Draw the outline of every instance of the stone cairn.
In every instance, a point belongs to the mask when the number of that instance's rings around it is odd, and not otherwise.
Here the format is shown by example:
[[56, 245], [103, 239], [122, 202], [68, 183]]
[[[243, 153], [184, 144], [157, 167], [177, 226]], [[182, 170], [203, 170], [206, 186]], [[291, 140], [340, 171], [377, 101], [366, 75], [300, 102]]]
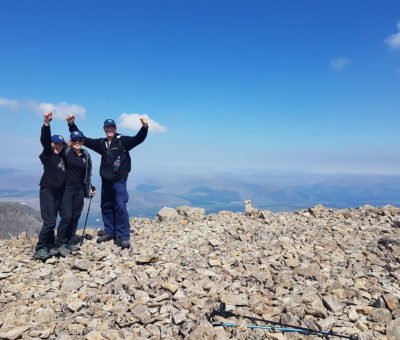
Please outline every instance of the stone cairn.
[[223, 212], [206, 215], [204, 209], [185, 207], [161, 209], [155, 219], [131, 218], [133, 248], [122, 250], [111, 243], [95, 244], [96, 230], [87, 230], [94, 238], [83, 243], [81, 250], [66, 258], [52, 258], [44, 262], [32, 261], [32, 255], [37, 238], [23, 234], [8, 240], [0, 240], [0, 339], [86, 339], [90, 340], [111, 339], [217, 339], [321, 339], [321, 336], [246, 328], [246, 324], [255, 323], [239, 318], [216, 317], [216, 321], [235, 323], [235, 328], [213, 327], [206, 317], [223, 302], [229, 310], [235, 313], [320, 330], [332, 330], [337, 333], [356, 336], [361, 340], [400, 340], [400, 209], [390, 206], [379, 208], [365, 206], [358, 208], [335, 210], [318, 205], [307, 210], [282, 213], [255, 210], [242, 213]]

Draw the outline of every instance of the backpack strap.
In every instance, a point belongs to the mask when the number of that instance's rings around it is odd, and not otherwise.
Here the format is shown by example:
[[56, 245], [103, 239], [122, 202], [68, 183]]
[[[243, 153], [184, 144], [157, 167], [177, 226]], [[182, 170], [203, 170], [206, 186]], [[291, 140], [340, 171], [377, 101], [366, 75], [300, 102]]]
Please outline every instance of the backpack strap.
[[122, 135], [120, 133], [119, 136], [118, 134], [116, 138], [118, 141], [118, 143], [119, 147], [118, 145], [119, 150], [125, 153], [128, 151], [124, 148], [123, 148], [121, 139]]

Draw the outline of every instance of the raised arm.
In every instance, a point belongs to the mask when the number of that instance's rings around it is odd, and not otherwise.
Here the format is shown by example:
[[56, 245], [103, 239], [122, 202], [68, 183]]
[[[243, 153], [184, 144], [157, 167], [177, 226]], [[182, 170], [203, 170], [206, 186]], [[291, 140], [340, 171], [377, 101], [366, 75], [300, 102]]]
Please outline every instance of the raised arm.
[[146, 139], [148, 131], [148, 122], [147, 118], [140, 118], [142, 125], [142, 126], [138, 133], [134, 136], [122, 136], [125, 148], [126, 147], [128, 151], [132, 149], [136, 146], [140, 144]]
[[[94, 139], [86, 137], [83, 133], [84, 137], [84, 145], [90, 149], [100, 154], [101, 154], [101, 139]], [[66, 118], [70, 132], [76, 131], [80, 131], [75, 123], [75, 117], [73, 114], [69, 114]]]
[[43, 153], [46, 154], [52, 154], [51, 139], [51, 134], [50, 123], [52, 119], [52, 112], [48, 112], [44, 114], [44, 122], [41, 129], [41, 135], [40, 140], [43, 147]]

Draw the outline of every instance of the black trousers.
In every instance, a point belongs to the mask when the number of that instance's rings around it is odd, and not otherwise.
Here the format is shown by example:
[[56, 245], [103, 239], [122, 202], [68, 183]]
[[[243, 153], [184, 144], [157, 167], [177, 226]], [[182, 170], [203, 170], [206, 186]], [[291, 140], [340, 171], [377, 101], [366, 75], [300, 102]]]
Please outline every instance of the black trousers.
[[79, 219], [83, 208], [84, 202], [84, 186], [68, 186], [68, 184], [65, 188], [61, 203], [60, 212], [61, 221], [60, 221], [57, 232], [57, 238], [56, 242], [57, 246], [64, 244], [69, 244], [74, 243], [75, 236], [78, 224]]
[[59, 211], [64, 189], [64, 187], [61, 189], [40, 188], [40, 206], [41, 216], [43, 221], [43, 225], [38, 238], [38, 242], [36, 246], [36, 250], [44, 248], [50, 249], [53, 245], [55, 241], [54, 234], [56, 223], [57, 215]]

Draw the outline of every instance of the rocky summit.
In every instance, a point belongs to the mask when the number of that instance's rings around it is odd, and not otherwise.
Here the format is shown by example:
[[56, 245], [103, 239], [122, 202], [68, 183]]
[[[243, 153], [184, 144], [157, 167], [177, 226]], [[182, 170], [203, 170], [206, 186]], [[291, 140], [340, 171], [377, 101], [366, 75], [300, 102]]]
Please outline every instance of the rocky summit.
[[[269, 326], [259, 321], [246, 319], [238, 316], [248, 316], [321, 331], [331, 331], [349, 338], [364, 340], [400, 340], [400, 209], [389, 206], [378, 208], [370, 206], [339, 210], [316, 206], [307, 210], [285, 213], [273, 213], [252, 208], [242, 213], [223, 212], [206, 215], [203, 209], [185, 207], [162, 209], [155, 219], [132, 218], [132, 248], [122, 250], [111, 242], [96, 244], [95, 229], [87, 232], [95, 237], [83, 243], [80, 250], [65, 258], [50, 258], [45, 263], [31, 260], [37, 238], [24, 234], [0, 242], [0, 339], [196, 339], [320, 339], [322, 335], [247, 328], [248, 325]], [[214, 326], [210, 322], [209, 315], [220, 307], [222, 302], [232, 314], [215, 315], [211, 320], [237, 325], [233, 327]], [[328, 339], [340, 339], [337, 335]]]

